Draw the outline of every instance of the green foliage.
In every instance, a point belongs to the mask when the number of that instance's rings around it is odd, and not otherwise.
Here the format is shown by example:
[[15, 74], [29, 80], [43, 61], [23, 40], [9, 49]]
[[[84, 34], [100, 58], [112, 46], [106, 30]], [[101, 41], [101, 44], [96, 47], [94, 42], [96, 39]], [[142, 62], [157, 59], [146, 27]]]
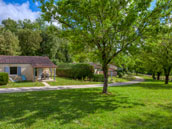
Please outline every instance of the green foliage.
[[[37, 55], [42, 56], [48, 56], [54, 63], [65, 62], [72, 62], [72, 60], [70, 50], [70, 42], [66, 38], [62, 37], [61, 30], [57, 27], [51, 24], [52, 25], [47, 25], [45, 21], [41, 18], [39, 18], [35, 20], [37, 21], [32, 22], [31, 20], [27, 19], [16, 21], [15, 21], [11, 19], [7, 19], [2, 21], [2, 26], [0, 26], [0, 54], [5, 55], [18, 55], [33, 56]], [[7, 33], [11, 33], [12, 31], [12, 36], [8, 34], [4, 34]], [[17, 45], [21, 49], [16, 48]]]
[[8, 73], [4, 73], [0, 72], [0, 85], [6, 85], [8, 82], [9, 78]]
[[18, 26], [20, 29], [24, 29], [37, 30], [39, 29], [39, 24], [37, 22], [33, 22], [29, 19], [25, 19], [23, 20], [19, 20], [18, 22]]
[[6, 30], [10, 30], [12, 32], [17, 32], [18, 26], [17, 22], [9, 18], [8, 19], [2, 20], [2, 24]]
[[0, 33], [0, 55], [18, 55], [20, 54], [20, 50], [21, 50], [19, 45], [19, 41], [17, 37], [16, 37], [14, 33], [13, 33], [9, 30], [5, 30], [3, 29]]
[[61, 30], [56, 27], [52, 25], [49, 26], [43, 29], [41, 34], [42, 40], [42, 42], [40, 44], [40, 49], [38, 51], [38, 55], [42, 55], [47, 56], [56, 64], [60, 62], [63, 62], [68, 63], [72, 61], [71, 56], [69, 49], [70, 45], [69, 41], [62, 37], [61, 36]]
[[123, 52], [119, 54], [113, 61], [117, 67], [121, 68], [123, 71], [123, 72], [127, 74], [129, 72], [134, 72], [132, 71], [136, 69], [134, 69], [135, 67], [136, 62], [135, 59], [135, 55], [131, 55], [130, 53], [125, 53]]
[[70, 68], [71, 69], [74, 64], [68, 63], [58, 63], [57, 66], [57, 68], [60, 68], [65, 69]]
[[167, 26], [168, 22], [166, 22], [164, 26], [164, 23], [161, 24], [161, 28], [159, 29], [159, 33], [155, 36], [157, 37], [149, 37], [146, 41], [145, 39], [144, 43], [145, 41], [144, 46], [142, 50], [141, 56], [140, 56], [143, 63], [142, 64], [149, 73], [152, 73], [154, 79], [156, 73], [162, 73], [163, 70], [166, 77], [165, 83], [167, 84], [169, 79], [168, 77], [169, 77], [172, 67], [172, 38], [171, 27]]
[[71, 62], [71, 56], [69, 52], [69, 42], [67, 40], [60, 38], [54, 36], [52, 40], [52, 44], [49, 45], [51, 45], [50, 54], [49, 54], [51, 59], [55, 62], [64, 62], [68, 63], [66, 62]]
[[95, 74], [92, 79], [92, 81], [99, 82], [104, 82], [104, 75], [99, 74], [101, 75], [99, 75]]
[[83, 80], [87, 78], [92, 78], [93, 76], [94, 71], [93, 67], [88, 64], [63, 64], [65, 65], [61, 64], [59, 65], [57, 65], [57, 71], [56, 69], [57, 76], [62, 77], [72, 78], [75, 79], [81, 79], [79, 80], [83, 79]]
[[81, 63], [88, 62], [88, 53], [80, 52], [82, 53], [77, 54], [79, 53], [73, 55], [73, 60], [76, 62]]
[[122, 70], [121, 68], [117, 70], [117, 74], [119, 78], [122, 78], [124, 74], [123, 72], [123, 68]]
[[[105, 78], [107, 78], [107, 72], [108, 64], [121, 52], [129, 50], [130, 46], [134, 45], [137, 46], [139, 42], [138, 42], [143, 36], [147, 35], [147, 30], [150, 31], [153, 26], [153, 30], [161, 23], [161, 19], [169, 16], [172, 9], [172, 0], [164, 0], [166, 1], [158, 0], [156, 2], [156, 6], [150, 9], [153, 0], [136, 0], [132, 1], [120, 0], [54, 0], [49, 1], [45, 0], [36, 0], [40, 1], [44, 19], [48, 21], [56, 20], [61, 23], [63, 28], [64, 32], [69, 39], [73, 41], [74, 45], [72, 46], [78, 46], [80, 50], [89, 49], [96, 53], [97, 58], [103, 67]], [[105, 82], [103, 93], [107, 93], [107, 82]]]
[[27, 56], [33, 56], [37, 55], [37, 52], [40, 48], [40, 43], [42, 40], [42, 38], [40, 34], [40, 33], [41, 32], [36, 30], [36, 31], [29, 29], [20, 29], [17, 34], [20, 42], [19, 42], [21, 47], [22, 55]]
[[72, 78], [72, 69], [66, 68], [65, 69], [61, 68], [57, 68], [56, 70], [56, 74], [59, 78], [60, 77]]
[[99, 58], [99, 61], [103, 64], [107, 64], [119, 53], [127, 49], [139, 38], [142, 33], [142, 36], [147, 28], [153, 25], [160, 23], [159, 18], [170, 14], [168, 12], [171, 8], [164, 13], [161, 9], [165, 6], [171, 7], [172, 2], [168, 0], [164, 2], [158, 0], [156, 6], [151, 10], [149, 9], [152, 1], [132, 1], [134, 2], [126, 1], [119, 1], [113, 0], [115, 1], [107, 0], [100, 1], [94, 0], [90, 1], [84, 0], [65, 0], [51, 1], [41, 0], [42, 5], [41, 7], [45, 20], [50, 21], [55, 19], [61, 23], [67, 36], [75, 43], [75, 48], [77, 45], [79, 49], [88, 48], [88, 47], [94, 51], [96, 51]]
[[91, 65], [87, 64], [75, 64], [72, 68], [74, 71], [74, 78], [79, 79], [85, 79], [86, 77], [91, 78], [92, 78], [94, 71], [94, 69]]

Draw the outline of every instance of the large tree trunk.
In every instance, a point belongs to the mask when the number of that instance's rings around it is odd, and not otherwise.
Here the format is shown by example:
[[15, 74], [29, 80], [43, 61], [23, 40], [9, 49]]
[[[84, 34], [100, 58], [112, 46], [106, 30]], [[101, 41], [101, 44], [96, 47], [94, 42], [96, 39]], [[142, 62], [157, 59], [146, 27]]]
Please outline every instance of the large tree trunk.
[[104, 80], [103, 93], [107, 93], [108, 87], [108, 65], [103, 65], [103, 68]]
[[161, 80], [160, 79], [161, 72], [157, 72], [157, 80]]
[[155, 74], [156, 73], [152, 73], [152, 77], [154, 81], [156, 79]]
[[169, 76], [170, 74], [171, 68], [167, 68], [169, 69], [164, 69], [165, 79], [165, 84], [168, 84], [169, 80]]
[[165, 76], [165, 84], [168, 84], [169, 80], [169, 75], [167, 73]]

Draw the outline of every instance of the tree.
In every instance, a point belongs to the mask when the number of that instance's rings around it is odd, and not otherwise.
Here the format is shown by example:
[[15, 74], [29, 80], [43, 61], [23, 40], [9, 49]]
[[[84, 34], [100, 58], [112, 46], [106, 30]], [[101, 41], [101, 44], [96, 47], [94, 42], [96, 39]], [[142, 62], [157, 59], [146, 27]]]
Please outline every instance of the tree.
[[62, 62], [70, 62], [72, 61], [70, 53], [69, 42], [69, 41], [61, 37], [61, 33], [60, 31], [62, 30], [60, 30], [56, 27], [52, 25], [51, 25], [44, 28], [43, 26], [44, 30], [42, 30], [41, 36], [43, 40], [42, 41], [40, 44], [40, 46], [39, 53], [37, 54], [47, 56], [55, 63]]
[[133, 72], [135, 69], [134, 69], [136, 61], [134, 60], [136, 60], [135, 57], [129, 53], [125, 53], [123, 52], [119, 54], [113, 61], [115, 65], [123, 70], [123, 73]]
[[149, 49], [144, 49], [144, 51], [142, 51], [141, 56], [142, 63], [141, 63], [145, 70], [146, 71], [150, 74], [152, 74], [152, 77], [155, 81], [156, 77], [156, 73], [157, 75], [157, 80], [160, 80], [160, 76], [163, 70], [162, 68], [162, 64], [160, 63], [158, 58], [159, 58], [157, 55], [157, 51], [156, 53], [155, 48], [156, 46], [149, 45]]
[[2, 21], [2, 25], [3, 25], [5, 29], [9, 30], [14, 33], [17, 31], [18, 26], [17, 22], [9, 18], [7, 19]]
[[18, 26], [20, 29], [24, 29], [37, 30], [39, 29], [39, 24], [36, 22], [32, 22], [32, 21], [28, 19], [23, 19], [25, 20], [19, 20], [18, 22]]
[[149, 38], [151, 39], [145, 40], [146, 44], [144, 46], [142, 53], [141, 52], [142, 58], [144, 63], [143, 63], [146, 70], [151, 72], [152, 74], [153, 79], [157, 79], [156, 78], [155, 76], [157, 72], [157, 78], [159, 81], [160, 75], [164, 70], [165, 78], [165, 84], [168, 84], [169, 78], [170, 73], [172, 68], [172, 36], [171, 29], [169, 26], [165, 25], [161, 25], [161, 27], [159, 30], [159, 34], [155, 37], [157, 38], [152, 39], [152, 37]]
[[27, 56], [33, 56], [37, 55], [37, 53], [40, 48], [40, 43], [42, 40], [42, 38], [40, 34], [40, 31], [34, 30], [36, 31], [29, 29], [20, 29], [17, 34], [20, 42], [18, 43], [20, 43], [22, 55]]
[[137, 41], [141, 35], [143, 35], [147, 28], [153, 24], [155, 25], [161, 22], [160, 21], [159, 18], [165, 17], [165, 16], [170, 14], [172, 2], [171, 0], [157, 0], [155, 8], [151, 9], [150, 8], [152, 0], [119, 0], [61, 0], [39, 0], [42, 4], [41, 7], [43, 14], [43, 16], [47, 21], [56, 20], [62, 24], [62, 28], [66, 33], [66, 35], [70, 37], [71, 40], [78, 44], [82, 44], [83, 46], [92, 48], [93, 51], [97, 51], [98, 57], [99, 62], [102, 64], [102, 68], [104, 73], [104, 82], [103, 93], [107, 93], [108, 83], [108, 65], [112, 60], [114, 58], [121, 52], [127, 50], [129, 46]]
[[168, 84], [169, 78], [170, 73], [172, 68], [172, 33], [169, 33], [165, 35], [161, 35], [163, 36], [162, 39], [163, 40], [160, 40], [158, 45], [157, 46], [156, 50], [159, 62], [161, 64], [164, 71], [165, 77], [165, 84]]
[[57, 63], [58, 62], [69, 62], [67, 63], [71, 62], [71, 58], [70, 56], [68, 43], [70, 43], [66, 40], [61, 38], [55, 37], [53, 37], [52, 44], [52, 46], [50, 50], [50, 57], [53, 61]]
[[1, 30], [0, 35], [0, 54], [3, 55], [18, 55], [20, 54], [20, 50], [19, 41], [17, 37], [16, 37], [14, 33], [13, 33], [9, 30], [3, 30], [5, 29]]

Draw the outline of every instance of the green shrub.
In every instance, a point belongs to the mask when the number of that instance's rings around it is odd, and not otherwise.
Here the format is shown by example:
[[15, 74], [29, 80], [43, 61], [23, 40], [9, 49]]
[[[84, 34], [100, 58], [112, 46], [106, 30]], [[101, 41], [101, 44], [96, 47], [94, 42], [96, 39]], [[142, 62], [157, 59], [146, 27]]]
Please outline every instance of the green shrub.
[[62, 69], [70, 69], [76, 64], [68, 63], [58, 63], [57, 66], [57, 68]]
[[95, 74], [92, 79], [93, 81], [98, 82], [104, 82], [104, 75], [99, 74], [101, 75], [97, 75]]
[[124, 74], [122, 69], [118, 69], [117, 72], [118, 77], [121, 78], [122, 78]]
[[85, 80], [87, 78], [91, 79], [93, 77], [94, 73], [94, 69], [91, 65], [87, 64], [59, 64], [58, 66], [57, 64], [57, 68], [56, 72], [57, 76], [62, 77], [64, 77], [76, 79], [82, 80], [81, 79]]
[[0, 85], [6, 85], [8, 82], [9, 78], [8, 73], [0, 73]]
[[72, 78], [72, 69], [67, 69], [57, 68], [56, 71], [56, 75], [60, 77]]

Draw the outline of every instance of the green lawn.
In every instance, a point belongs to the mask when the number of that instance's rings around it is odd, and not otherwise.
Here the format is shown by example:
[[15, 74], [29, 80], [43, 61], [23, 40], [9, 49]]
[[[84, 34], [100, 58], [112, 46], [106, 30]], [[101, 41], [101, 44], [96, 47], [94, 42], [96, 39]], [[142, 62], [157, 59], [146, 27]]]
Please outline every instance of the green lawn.
[[56, 81], [48, 82], [46, 82], [52, 86], [67, 85], [80, 85], [95, 84], [102, 84], [102, 82], [96, 82], [88, 81], [76, 80], [68, 78], [56, 77]]
[[[121, 78], [115, 77], [112, 78], [114, 80], [110, 83], [114, 82], [112, 83], [119, 82], [125, 82], [130, 81], [135, 79], [135, 77], [133, 76], [125, 76]], [[111, 81], [111, 76], [110, 78], [109, 76], [109, 81]]]
[[[95, 84], [101, 84], [104, 82], [98, 82], [88, 81], [76, 80], [67, 78], [57, 77], [56, 76], [56, 81], [48, 82], [46, 82], [52, 86], [67, 85], [80, 85]], [[113, 77], [113, 81], [112, 82], [110, 76], [109, 79], [109, 83], [120, 82], [125, 82], [136, 79], [133, 77], [125, 77], [121, 78]]]
[[[104, 82], [97, 82], [89, 81], [75, 80], [67, 78], [56, 77], [56, 81], [54, 82], [55, 81], [51, 82], [46, 82], [53, 86], [62, 85], [80, 85], [95, 84], [101, 84]], [[0, 85], [0, 88], [9, 88], [24, 87], [34, 87], [45, 86], [40, 82], [10, 82], [6, 85]], [[135, 79], [132, 77], [127, 77], [121, 78], [113, 77], [113, 81], [111, 81], [110, 77], [109, 79], [109, 83], [116, 82], [124, 82], [129, 81]]]
[[40, 82], [10, 82], [6, 85], [0, 85], [0, 88], [10, 88], [23, 87], [34, 87], [45, 86]]
[[166, 86], [162, 84], [165, 82], [158, 81], [146, 80], [146, 82], [129, 86], [110, 87], [108, 91], [112, 94], [106, 95], [101, 94], [102, 88], [84, 89], [67, 90], [55, 91], [48, 91], [34, 92], [22, 93], [0, 94], [1, 101], [0, 102], [0, 128], [5, 129], [70, 129], [172, 129], [172, 83]]

